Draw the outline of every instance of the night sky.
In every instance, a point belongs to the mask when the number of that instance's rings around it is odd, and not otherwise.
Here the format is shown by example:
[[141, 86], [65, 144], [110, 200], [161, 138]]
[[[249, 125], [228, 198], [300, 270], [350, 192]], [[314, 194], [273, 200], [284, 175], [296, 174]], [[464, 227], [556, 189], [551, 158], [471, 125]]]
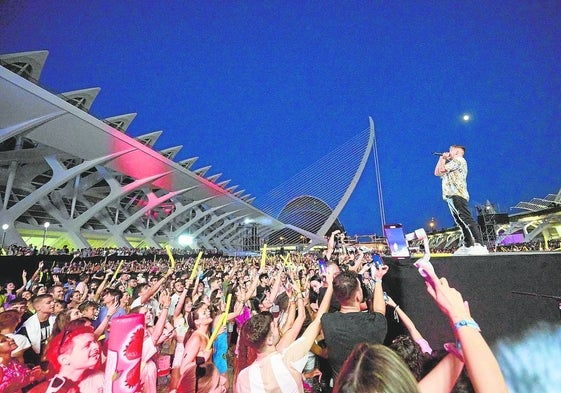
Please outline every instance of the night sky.
[[[465, 144], [469, 171], [470, 208], [489, 200], [506, 213], [518, 212], [510, 208], [518, 202], [560, 191], [561, 183], [561, 4], [560, 0], [525, 1], [433, 2], [353, 1], [165, 1], [12, 1], [0, 2], [0, 50], [1, 54], [38, 50], [50, 52], [39, 84], [57, 94], [96, 86], [102, 89], [90, 110], [95, 117], [104, 118], [134, 112], [139, 113], [126, 133], [134, 137], [158, 130], [165, 131], [155, 146], [157, 150], [183, 144], [175, 161], [200, 156], [194, 168], [213, 165], [207, 176], [224, 173], [218, 181], [228, 180], [259, 199], [269, 191], [368, 127], [368, 116], [375, 120], [387, 222], [401, 222], [408, 231], [425, 226], [433, 216], [439, 228], [452, 226], [452, 219], [441, 197], [440, 180], [432, 175], [437, 158], [430, 152], [447, 150], [450, 144]], [[340, 218], [350, 235], [381, 233], [373, 163], [372, 159]], [[472, 116], [468, 122], [461, 120], [464, 113]]]

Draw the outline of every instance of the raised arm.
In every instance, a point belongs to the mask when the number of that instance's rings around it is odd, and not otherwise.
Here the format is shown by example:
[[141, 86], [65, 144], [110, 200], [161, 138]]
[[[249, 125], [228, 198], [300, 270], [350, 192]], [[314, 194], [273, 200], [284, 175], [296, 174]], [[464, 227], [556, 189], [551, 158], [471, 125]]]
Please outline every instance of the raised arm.
[[173, 269], [170, 267], [164, 276], [152, 286], [149, 289], [149, 290], [144, 293], [141, 298], [141, 304], [145, 304], [156, 293], [162, 285], [173, 273]]
[[27, 274], [26, 270], [23, 270], [22, 273], [22, 286], [16, 290], [16, 296], [20, 296], [20, 295], [25, 289], [27, 285]]
[[296, 300], [292, 301], [292, 295], [289, 295], [289, 303], [287, 311], [286, 317], [282, 324], [283, 325], [279, 324], [279, 331], [282, 337], [283, 336], [284, 336], [292, 326], [295, 320], [296, 314]]
[[398, 317], [400, 322], [402, 323], [409, 333], [412, 339], [420, 345], [424, 352], [431, 353], [432, 349], [427, 348], [428, 344], [420, 332], [419, 332], [414, 323], [400, 306], [396, 304], [394, 300], [390, 297], [387, 297], [387, 305], [394, 308], [394, 312]]
[[101, 295], [101, 294], [106, 287], [107, 286], [109, 277], [113, 274], [111, 271], [107, 271], [104, 276], [104, 278], [102, 282], [99, 285], [93, 297], [94, 301], [98, 301]]
[[256, 289], [259, 284], [259, 276], [262, 272], [262, 269], [259, 269], [253, 278], [249, 288], [247, 290], [245, 294], [244, 299], [247, 301], [253, 294], [256, 290]]
[[466, 367], [475, 391], [479, 393], [504, 393], [508, 392], [505, 381], [496, 359], [481, 333], [478, 325], [471, 317], [469, 309], [465, 303], [460, 292], [450, 287], [446, 278], [438, 278], [433, 270], [421, 268], [421, 272], [426, 278], [427, 291], [436, 302], [439, 307], [448, 318], [454, 330], [456, 339], [460, 342]]
[[44, 261], [40, 261], [37, 269], [32, 276], [31, 280], [29, 281], [35, 281], [37, 280], [42, 269], [44, 265]]
[[386, 311], [386, 307], [383, 295], [382, 281], [383, 277], [387, 272], [389, 270], [389, 266], [385, 265], [378, 267], [373, 263], [371, 266], [371, 275], [374, 280], [373, 300], [372, 311], [385, 315]]
[[160, 295], [159, 299], [159, 303], [161, 306], [160, 314], [157, 316], [158, 318], [151, 335], [151, 338], [154, 344], [157, 345], [164, 330], [167, 320], [169, 309], [171, 302], [171, 298], [167, 290], [163, 290]]
[[279, 269], [276, 274], [275, 280], [268, 295], [267, 294], [266, 300], [269, 304], [273, 304], [276, 298], [279, 291], [280, 287], [284, 274], [282, 270], [283, 269]]
[[183, 312], [184, 305], [185, 301], [188, 291], [190, 284], [191, 286], [191, 282], [192, 281], [188, 280], [184, 283], [186, 284], [184, 289], [180, 296], [174, 310], [173, 320], [174, 319], [180, 316]]
[[332, 232], [328, 241], [326, 253], [326, 260], [330, 260], [331, 256], [333, 253], [335, 246], [335, 239], [336, 235], [340, 233], [340, 230], [336, 230]]
[[97, 338], [101, 337], [107, 329], [109, 325], [111, 319], [117, 310], [119, 305], [115, 302], [107, 307], [107, 312], [105, 316], [98, 326], [95, 330], [93, 335]]
[[[306, 319], [306, 314], [304, 304], [304, 300], [301, 294], [296, 294], [296, 301], [298, 309], [298, 314], [286, 331], [285, 331], [277, 345], [277, 350], [281, 351], [293, 342], [295, 341]], [[293, 301], [290, 308], [295, 309]]]
[[192, 285], [191, 298], [194, 302], [195, 300], [195, 296], [197, 295], [197, 291], [200, 280], [200, 274], [195, 274], [195, 281], [193, 287]]
[[300, 359], [309, 351], [313, 344], [321, 329], [321, 316], [328, 311], [333, 293], [333, 273], [328, 269], [326, 276], [326, 281], [328, 286], [323, 299], [319, 307], [316, 317], [306, 329], [298, 341], [298, 345], [291, 350], [291, 356], [292, 360]]

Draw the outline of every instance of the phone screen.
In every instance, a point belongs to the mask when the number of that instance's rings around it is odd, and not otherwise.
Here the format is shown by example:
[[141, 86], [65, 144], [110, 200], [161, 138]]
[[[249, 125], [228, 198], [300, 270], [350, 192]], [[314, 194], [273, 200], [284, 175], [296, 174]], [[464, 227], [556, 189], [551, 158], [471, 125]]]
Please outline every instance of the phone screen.
[[376, 254], [372, 254], [372, 259], [374, 264], [377, 268], [384, 265], [384, 263], [380, 255]]
[[318, 261], [319, 267], [319, 271], [322, 276], [327, 274], [327, 264], [325, 260], [323, 259], [319, 259]]
[[410, 256], [408, 245], [403, 229], [401, 224], [388, 224], [384, 226], [384, 232], [388, 246], [390, 250], [391, 256], [395, 258], [406, 258]]

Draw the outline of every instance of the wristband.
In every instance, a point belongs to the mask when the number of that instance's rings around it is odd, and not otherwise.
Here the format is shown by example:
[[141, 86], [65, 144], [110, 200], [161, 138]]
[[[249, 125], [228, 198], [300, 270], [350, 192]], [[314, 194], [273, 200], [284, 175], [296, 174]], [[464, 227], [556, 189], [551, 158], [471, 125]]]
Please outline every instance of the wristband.
[[475, 329], [480, 332], [481, 330], [478, 324], [472, 319], [464, 319], [459, 321], [454, 324], [454, 330], [456, 331], [463, 327], [470, 327]]
[[396, 305], [395, 309], [394, 307], [393, 317], [394, 315], [394, 320], [399, 323], [399, 316], [397, 310], [399, 307], [399, 305]]
[[375, 284], [378, 283], [382, 283], [382, 279], [381, 278], [379, 279], [374, 278], [373, 280]]

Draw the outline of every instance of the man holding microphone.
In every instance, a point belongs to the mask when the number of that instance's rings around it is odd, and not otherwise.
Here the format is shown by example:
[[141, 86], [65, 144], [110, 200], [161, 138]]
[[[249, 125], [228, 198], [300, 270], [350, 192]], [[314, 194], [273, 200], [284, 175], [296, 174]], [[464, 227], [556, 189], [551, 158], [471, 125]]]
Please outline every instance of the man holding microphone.
[[464, 159], [465, 147], [458, 145], [451, 145], [449, 152], [443, 153], [434, 153], [440, 156], [434, 171], [435, 176], [441, 177], [442, 183], [442, 191], [443, 199], [447, 202], [455, 222], [460, 228], [462, 232], [463, 244], [453, 255], [484, 255], [488, 254], [487, 248], [483, 246], [483, 242], [480, 228], [471, 215], [468, 205], [469, 195], [467, 188], [467, 175], [468, 171], [466, 159]]

